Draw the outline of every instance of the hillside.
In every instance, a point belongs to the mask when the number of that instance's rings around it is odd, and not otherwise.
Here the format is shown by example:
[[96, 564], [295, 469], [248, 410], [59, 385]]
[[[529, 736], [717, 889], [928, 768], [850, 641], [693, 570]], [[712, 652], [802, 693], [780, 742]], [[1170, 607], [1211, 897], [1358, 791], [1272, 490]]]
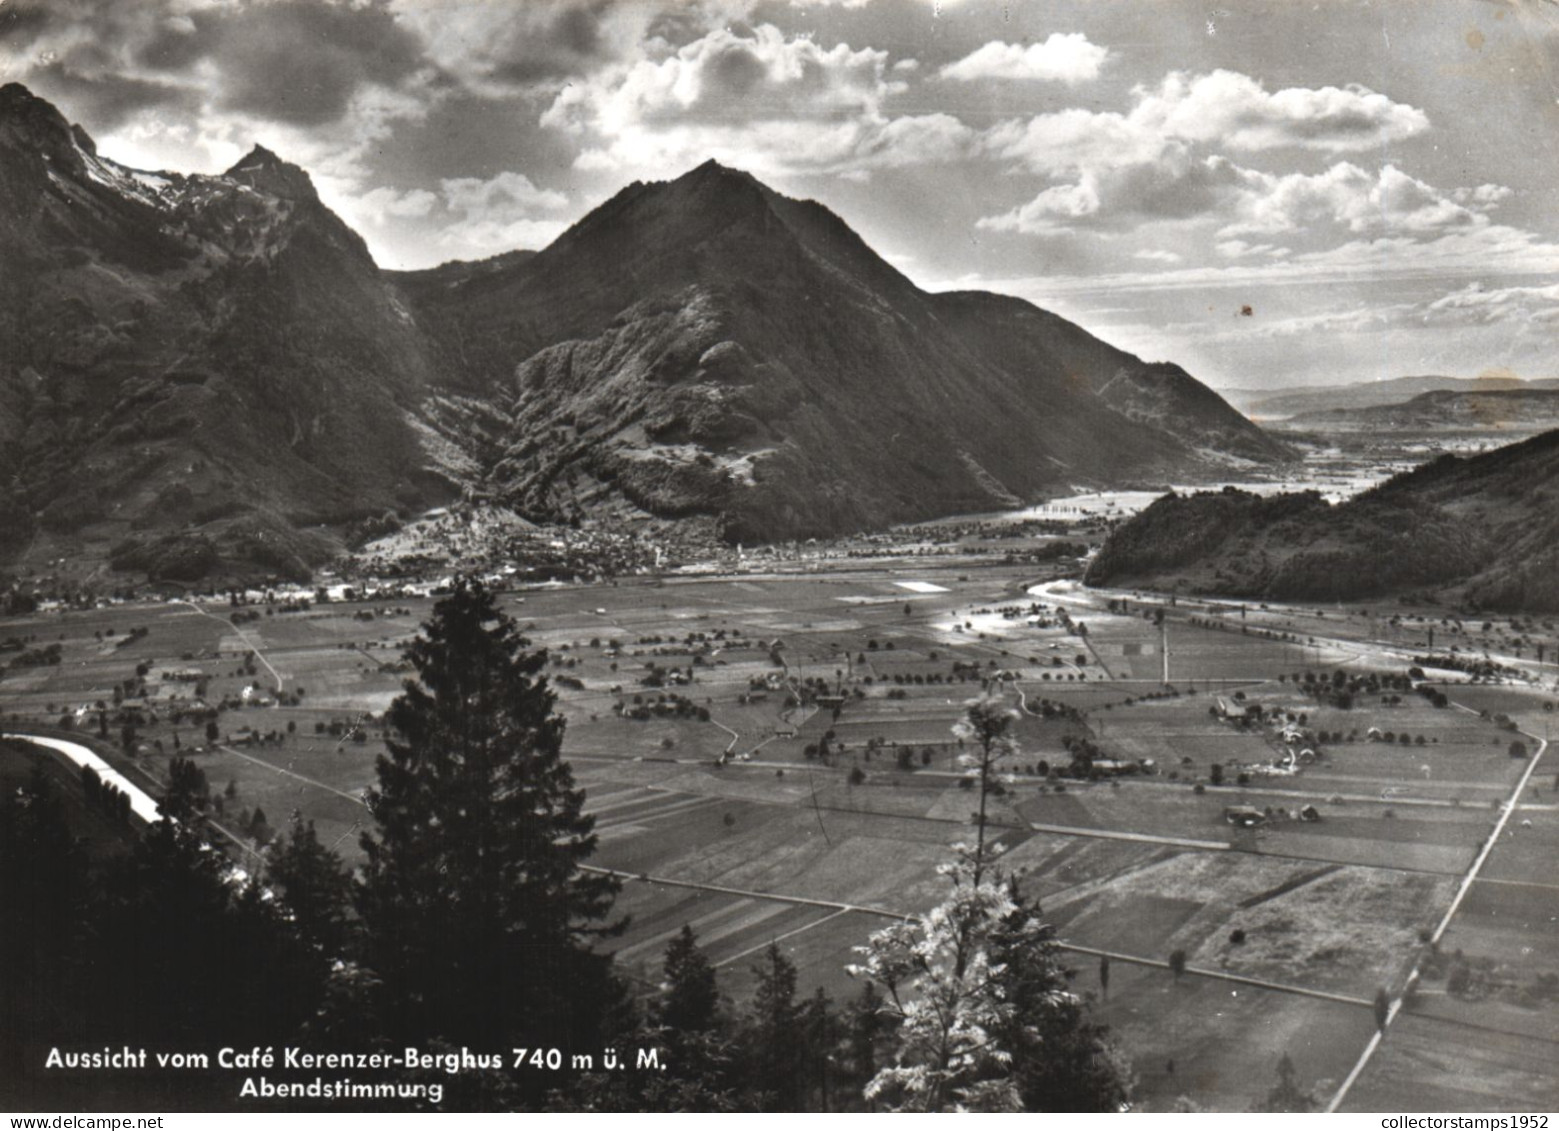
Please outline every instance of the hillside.
[[0, 89], [0, 391], [0, 476], [6, 557], [52, 557], [91, 543], [117, 567], [186, 581], [231, 568], [304, 576], [334, 549], [335, 536], [314, 531], [449, 495], [450, 486], [423, 477], [427, 462], [408, 419], [429, 376], [421, 334], [384, 282], [361, 240], [319, 202], [306, 174], [258, 147], [224, 175], [187, 177], [134, 171], [97, 156], [90, 137], [14, 83]]
[[489, 402], [500, 414], [461, 420], [458, 405], [444, 419], [453, 432], [480, 428], [491, 444], [485, 489], [544, 517], [602, 513], [718, 514], [730, 539], [749, 541], [827, 535], [937, 515], [1011, 505], [1080, 483], [1150, 481], [1281, 459], [1286, 451], [1176, 366], [1147, 364], [1020, 300], [982, 294], [927, 294], [874, 254], [840, 219], [818, 204], [785, 199], [742, 172], [708, 163], [671, 183], [630, 185], [537, 255], [453, 284], [408, 291], [460, 380], [504, 392]]
[[1278, 392], [1268, 389], [1237, 389], [1225, 391], [1223, 395], [1232, 405], [1256, 419], [1285, 418], [1314, 413], [1350, 411], [1399, 404], [1426, 393], [1476, 393], [1544, 389], [1559, 389], [1559, 379], [1525, 380], [1514, 377], [1487, 376], [1469, 379], [1435, 375], [1417, 375], [1339, 385], [1313, 386]]
[[1542, 431], [1559, 426], [1559, 388], [1527, 387], [1489, 391], [1480, 387], [1475, 391], [1442, 390], [1423, 393], [1403, 402], [1350, 409], [1335, 409], [1299, 414], [1283, 422], [1283, 428], [1336, 432], [1347, 431], [1494, 431], [1507, 430]]
[[15, 83], [0, 89], [0, 449], [0, 566], [80, 560], [137, 577], [182, 581], [307, 574], [367, 526], [463, 495], [504, 502], [541, 521], [712, 518], [733, 542], [827, 535], [1034, 500], [1076, 485], [1182, 481], [1284, 460], [1289, 452], [1174, 364], [1144, 362], [1019, 299], [975, 293], [926, 294], [886, 263], [825, 207], [780, 196], [747, 175], [709, 163], [669, 183], [631, 184], [544, 249], [407, 273], [380, 271], [360, 238], [321, 203], [306, 172], [259, 147], [220, 176], [145, 173], [100, 157], [91, 139], [48, 104]]
[[1470, 458], [1441, 457], [1342, 504], [1330, 505], [1313, 492], [1262, 499], [1238, 490], [1162, 498], [1112, 533], [1088, 572], [1087, 583], [1280, 600], [1338, 601], [1432, 591], [1484, 608], [1531, 612], [1559, 612], [1559, 430]]

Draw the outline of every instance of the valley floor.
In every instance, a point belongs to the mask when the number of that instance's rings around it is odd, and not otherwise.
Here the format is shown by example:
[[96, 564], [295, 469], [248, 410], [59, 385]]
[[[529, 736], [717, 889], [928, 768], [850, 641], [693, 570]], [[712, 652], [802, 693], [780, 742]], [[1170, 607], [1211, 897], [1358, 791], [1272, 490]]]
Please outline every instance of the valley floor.
[[[1460, 626], [1463, 642], [1509, 663], [1497, 683], [1446, 670], [1425, 674], [1449, 699], [1441, 709], [1416, 692], [1360, 696], [1346, 710], [1319, 700], [1307, 678], [1404, 678], [1433, 625], [1447, 641], [1450, 618], [1395, 610], [1260, 608], [1089, 591], [1033, 565], [966, 556], [795, 563], [780, 571], [530, 588], [505, 603], [549, 661], [568, 726], [565, 750], [600, 822], [596, 865], [626, 877], [618, 907], [633, 923], [616, 947], [619, 965], [653, 984], [666, 942], [688, 922], [719, 968], [724, 993], [745, 997], [756, 952], [776, 940], [800, 966], [804, 990], [821, 985], [838, 999], [858, 991], [845, 969], [870, 932], [940, 900], [938, 866], [970, 831], [972, 793], [961, 787], [953, 725], [985, 682], [1024, 707], [991, 826], [1071, 952], [1079, 991], [1091, 994], [1135, 1065], [1141, 1107], [1246, 1110], [1266, 1097], [1285, 1052], [1320, 1104], [1381, 1111], [1431, 1093], [1440, 1110], [1553, 1107], [1559, 1096], [1549, 1054], [1559, 1045], [1559, 892], [1546, 867], [1559, 843], [1559, 787], [1545, 753], [1558, 667], [1511, 653], [1511, 624]], [[0, 687], [8, 731], [61, 734], [61, 720], [154, 792], [176, 742], [226, 795], [219, 827], [247, 868], [263, 867], [255, 814], [278, 829], [295, 810], [315, 822], [323, 841], [354, 861], [385, 710], [405, 675], [398, 652], [430, 609], [428, 597], [334, 602], [286, 612], [180, 602], [37, 614], [0, 623], [0, 635], [60, 644], [58, 664], [7, 669]], [[1289, 773], [1274, 769], [1288, 749], [1275, 728], [1219, 717], [1219, 701], [1302, 720], [1323, 755]], [[213, 742], [196, 725], [168, 721], [199, 676], [209, 702], [228, 701]], [[1068, 777], [1069, 747], [1086, 739], [1106, 760], [1151, 771]], [[146, 694], [106, 710], [114, 741], [98, 740], [97, 707], [143, 663]], [[118, 748], [126, 709], [139, 712], [133, 757]], [[1383, 990], [1394, 1014], [1377, 1043], [1374, 1001]], [[1230, 806], [1264, 814], [1252, 829], [1227, 823]], [[1115, 971], [1104, 999], [1096, 969], [1107, 954]]]

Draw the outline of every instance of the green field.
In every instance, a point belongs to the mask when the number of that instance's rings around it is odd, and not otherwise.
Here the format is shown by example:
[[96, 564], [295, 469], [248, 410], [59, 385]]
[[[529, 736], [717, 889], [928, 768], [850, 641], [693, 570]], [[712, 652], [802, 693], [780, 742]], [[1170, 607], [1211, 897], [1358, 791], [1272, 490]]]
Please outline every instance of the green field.
[[[1138, 1068], [1142, 1106], [1246, 1110], [1266, 1093], [1285, 1051], [1317, 1095], [1337, 1087], [1369, 1040], [1375, 991], [1399, 994], [1553, 717], [1540, 690], [1447, 683], [1445, 709], [1414, 693], [1357, 698], [1348, 710], [1316, 701], [1294, 681], [1303, 672], [1402, 675], [1411, 660], [1369, 642], [1380, 618], [1296, 611], [1173, 610], [1168, 621], [1172, 689], [1162, 687], [1161, 637], [1151, 618], [1081, 603], [1071, 610], [1088, 635], [1026, 620], [1034, 578], [1020, 566], [916, 567], [838, 562], [820, 572], [541, 587], [504, 599], [534, 645], [546, 648], [576, 776], [600, 822], [595, 864], [628, 875], [617, 908], [631, 923], [615, 947], [623, 968], [653, 984], [666, 940], [690, 922], [735, 999], [745, 994], [757, 953], [775, 939], [800, 965], [804, 987], [822, 985], [837, 998], [857, 992], [844, 968], [872, 930], [937, 902], [950, 845], [969, 836], [976, 795], [961, 787], [955, 724], [987, 676], [1025, 708], [1002, 796], [990, 799], [991, 833], [1073, 950], [1081, 989], [1093, 992], [1098, 949], [1117, 955], [1109, 1002], [1099, 1004]], [[426, 598], [332, 604], [287, 613], [222, 605], [153, 604], [38, 614], [0, 624], [0, 636], [60, 645], [59, 664], [5, 670], [0, 700], [10, 728], [58, 727], [63, 715], [121, 764], [159, 781], [177, 741], [224, 796], [219, 823], [255, 865], [264, 861], [250, 828], [257, 810], [274, 830], [298, 812], [354, 864], [386, 708], [407, 676], [398, 651], [430, 609]], [[1399, 1078], [1475, 1044], [1479, 1070], [1499, 1074], [1505, 1107], [1551, 1101], [1546, 1075], [1533, 1070], [1532, 1041], [1559, 1042], [1559, 1002], [1528, 989], [1559, 966], [1552, 862], [1559, 847], [1551, 762], [1543, 763], [1440, 942], [1442, 955], [1462, 950], [1482, 989], [1454, 994], [1433, 962], [1348, 1106], [1406, 1102]], [[1330, 737], [1286, 744], [1271, 726], [1240, 726], [1209, 710], [1238, 691], [1241, 702]], [[1064, 775], [1078, 741], [1117, 763], [1151, 760], [1155, 772], [1093, 781]], [[207, 704], [227, 701], [210, 744], [202, 721], [171, 721], [195, 697], [194, 683], [163, 676], [182, 668], [200, 672]], [[1317, 745], [1322, 755], [1290, 772], [1273, 772], [1283, 750]], [[1256, 829], [1235, 829], [1223, 818], [1229, 805], [1273, 814]], [[1460, 1075], [1444, 1106], [1494, 1094]], [[1512, 758], [1504, 713], [1526, 733], [1527, 758]], [[122, 747], [124, 712], [139, 711], [133, 753]], [[1189, 971], [1176, 980], [1163, 964], [1183, 950]], [[895, 581], [932, 580], [943, 592], [910, 592]], [[1223, 630], [1189, 624], [1188, 616], [1230, 621]], [[1410, 741], [1370, 741], [1371, 727]]]

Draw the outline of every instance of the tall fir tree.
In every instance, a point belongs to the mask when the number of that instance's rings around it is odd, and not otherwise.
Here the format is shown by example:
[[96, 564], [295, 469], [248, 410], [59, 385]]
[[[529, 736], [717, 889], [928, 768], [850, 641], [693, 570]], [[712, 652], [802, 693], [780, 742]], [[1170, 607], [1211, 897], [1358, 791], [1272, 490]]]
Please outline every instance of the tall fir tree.
[[20, 1109], [23, 1093], [6, 1085], [35, 1075], [49, 1044], [75, 1036], [62, 1021], [76, 1019], [80, 1004], [81, 966], [89, 959], [82, 942], [88, 932], [90, 885], [87, 862], [67, 823], [64, 802], [57, 788], [35, 761], [27, 787], [0, 795], [0, 909], [0, 978], [0, 1105]]
[[719, 993], [715, 969], [699, 947], [690, 925], [684, 924], [681, 932], [668, 945], [665, 954], [663, 992], [657, 1011], [659, 1023], [676, 1033], [688, 1034], [713, 1030], [718, 1020]]
[[1065, 966], [1053, 927], [1041, 921], [1040, 908], [1023, 894], [1015, 877], [1007, 881], [1013, 909], [999, 921], [989, 940], [997, 972], [994, 988], [1011, 1008], [993, 1030], [996, 1043], [1010, 1054], [1009, 1071], [1023, 1110], [1034, 1112], [1109, 1112], [1122, 1110], [1130, 1100], [1136, 1077], [1125, 1058], [1108, 1038], [1108, 1030], [1090, 1019], [1087, 1002], [1070, 988], [1074, 973]]
[[1289, 1054], [1285, 1051], [1280, 1058], [1277, 1068], [1277, 1083], [1270, 1091], [1265, 1101], [1256, 1107], [1255, 1111], [1266, 1113], [1304, 1113], [1314, 1111], [1318, 1104], [1314, 1095], [1300, 1086], [1297, 1071]]
[[803, 1073], [804, 1043], [802, 1008], [796, 1001], [797, 969], [774, 942], [764, 952], [760, 964], [753, 968], [756, 984], [745, 1020], [743, 1040], [749, 1085], [759, 1094], [763, 1109], [773, 1111], [796, 1111], [801, 1109], [804, 1087]]
[[801, 1091], [806, 1098], [805, 1105], [808, 1110], [830, 1111], [833, 1106], [832, 1091], [837, 1083], [838, 1023], [832, 1011], [832, 1001], [820, 985], [801, 1007], [799, 1030], [802, 1037], [801, 1076]]
[[845, 1073], [850, 1087], [860, 1102], [864, 1103], [864, 1089], [878, 1072], [885, 1049], [891, 1044], [894, 1025], [887, 1003], [873, 981], [865, 981], [860, 993], [849, 1005], [846, 1018], [845, 1057]]
[[365, 958], [383, 992], [377, 1006], [391, 1038], [424, 1041], [439, 1035], [458, 1045], [592, 1047], [598, 1042], [600, 1021], [616, 993], [608, 957], [592, 950], [593, 940], [621, 928], [605, 924], [618, 885], [613, 878], [580, 870], [595, 848], [594, 819], [583, 813], [584, 797], [561, 753], [564, 724], [543, 674], [547, 653], [532, 650], [489, 591], [476, 581], [462, 581], [437, 606], [404, 655], [417, 673], [388, 710], [387, 755], [378, 759], [379, 784], [368, 797], [377, 828], [361, 838], [366, 857], [357, 903], [365, 931]]
[[348, 938], [351, 881], [338, 855], [320, 844], [313, 822], [294, 817], [288, 835], [273, 846], [267, 869], [268, 879], [277, 890], [301, 937], [318, 954], [327, 959], [339, 958], [345, 950]]

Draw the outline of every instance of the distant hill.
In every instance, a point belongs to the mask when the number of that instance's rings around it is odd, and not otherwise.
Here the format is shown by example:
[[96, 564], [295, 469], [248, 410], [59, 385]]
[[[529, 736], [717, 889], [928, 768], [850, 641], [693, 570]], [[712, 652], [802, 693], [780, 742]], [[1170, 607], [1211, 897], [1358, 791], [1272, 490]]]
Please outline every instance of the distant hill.
[[1445, 376], [1423, 375], [1341, 385], [1314, 386], [1281, 392], [1265, 389], [1226, 390], [1223, 395], [1231, 404], [1257, 420], [1331, 411], [1346, 411], [1401, 403], [1427, 392], [1489, 392], [1509, 390], [1559, 389], [1559, 379], [1528, 380], [1492, 376], [1468, 379]]
[[1335, 409], [1299, 414], [1283, 422], [1283, 428], [1323, 431], [1453, 431], [1514, 430], [1530, 432], [1559, 427], [1559, 382], [1552, 387], [1536, 386], [1488, 392], [1480, 386], [1476, 391], [1436, 391], [1424, 393], [1403, 402], [1348, 409]]
[[1350, 600], [1432, 590], [1455, 595], [1483, 608], [1531, 612], [1559, 612], [1559, 430], [1467, 459], [1445, 455], [1342, 504], [1330, 505], [1315, 492], [1263, 498], [1237, 490], [1164, 497], [1114, 531], [1088, 571], [1087, 583], [1284, 600]]
[[109, 161], [51, 105], [13, 83], [0, 93], [0, 563], [35, 563], [87, 553], [128, 574], [183, 581], [273, 573], [302, 577], [362, 529], [459, 496], [499, 499], [540, 520], [707, 516], [732, 540], [759, 541], [830, 534], [1029, 501], [1082, 484], [1182, 481], [1285, 460], [1291, 452], [1174, 364], [1144, 362], [1021, 300], [979, 293], [926, 294], [893, 269], [825, 207], [780, 196], [746, 174], [709, 163], [669, 183], [631, 184], [544, 249], [409, 273], [378, 270], [361, 239], [320, 202], [306, 172], [259, 147], [220, 176], [145, 173]]

